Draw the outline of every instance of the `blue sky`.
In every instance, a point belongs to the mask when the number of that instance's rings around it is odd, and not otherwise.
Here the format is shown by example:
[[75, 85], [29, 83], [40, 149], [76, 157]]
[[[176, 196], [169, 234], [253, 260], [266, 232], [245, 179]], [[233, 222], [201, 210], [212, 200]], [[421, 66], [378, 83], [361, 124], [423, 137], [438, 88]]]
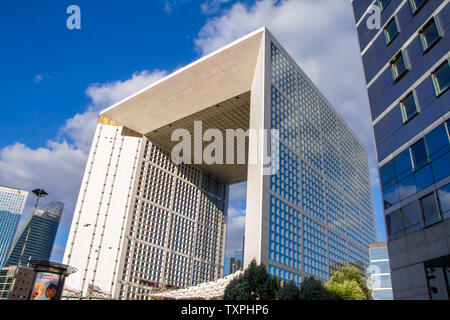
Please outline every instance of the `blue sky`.
[[[124, 1], [84, 0], [69, 1], [54, 0], [40, 1], [5, 0], [0, 2], [0, 98], [2, 109], [0, 120], [0, 184], [29, 190], [42, 186], [51, 196], [41, 201], [63, 201], [65, 208], [52, 259], [61, 260], [95, 123], [95, 118], [99, 110], [169, 73], [237, 38], [264, 25], [277, 37], [356, 133], [367, 147], [370, 161], [378, 240], [385, 241], [385, 235], [368, 103], [350, 1], [322, 0], [258, 1], [210, 0], [194, 1], [184, 0]], [[231, 188], [227, 254], [239, 248], [243, 234], [245, 207], [245, 200], [242, 196], [245, 183]], [[67, 8], [72, 3], [81, 8], [81, 30], [70, 30], [66, 28]], [[34, 200], [30, 195], [25, 213], [27, 214]]]

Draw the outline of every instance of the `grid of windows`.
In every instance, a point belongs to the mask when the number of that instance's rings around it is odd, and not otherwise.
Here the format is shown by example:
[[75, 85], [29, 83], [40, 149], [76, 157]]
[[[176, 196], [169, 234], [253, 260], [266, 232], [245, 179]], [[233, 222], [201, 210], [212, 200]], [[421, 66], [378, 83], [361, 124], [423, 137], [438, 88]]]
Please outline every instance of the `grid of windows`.
[[122, 278], [124, 282], [121, 288], [120, 297], [126, 299], [144, 299], [153, 285], [164, 284], [177, 287], [183, 287], [216, 279], [222, 275], [222, 251], [224, 240], [224, 216], [226, 193], [226, 185], [214, 176], [184, 164], [175, 166], [166, 152], [147, 140], [141, 161], [142, 165], [137, 190], [137, 195], [129, 233], [127, 238], [128, 244]]
[[328, 182], [326, 184], [326, 195], [327, 193], [326, 203], [327, 223], [329, 227], [335, 230], [342, 236], [346, 237], [347, 234], [346, 219], [343, 202], [343, 198], [340, 191]]
[[328, 230], [328, 244], [329, 262], [330, 270], [331, 272], [339, 269], [339, 268], [343, 263], [347, 263], [348, 261], [347, 245], [347, 241], [343, 238]]
[[279, 278], [279, 279], [284, 281], [289, 282], [293, 281], [295, 285], [300, 286], [301, 282], [301, 276], [297, 274], [292, 272], [269, 264], [268, 269], [268, 273], [272, 276]]
[[269, 254], [269, 258], [272, 260], [295, 269], [301, 270], [301, 232], [302, 220], [300, 212], [274, 196], [270, 195], [270, 229]]
[[331, 181], [337, 185], [341, 185], [341, 176], [340, 157], [338, 152], [331, 144], [324, 139], [324, 172], [326, 177]]
[[301, 154], [304, 159], [314, 166], [318, 171], [322, 171], [322, 144], [320, 132], [312, 125], [310, 123], [305, 117], [301, 116], [300, 119], [300, 125], [301, 147]]
[[279, 129], [279, 135], [280, 139], [290, 147], [294, 152], [299, 153], [299, 118], [298, 109], [291, 103], [272, 85], [272, 91], [271, 122], [272, 128]]
[[325, 228], [324, 228], [316, 222], [305, 216], [303, 220], [303, 243], [304, 271], [315, 276], [325, 280], [328, 279], [327, 247], [327, 236]]
[[[294, 270], [281, 269], [279, 265], [286, 265], [295, 269], [296, 259], [292, 260], [291, 253], [297, 254], [292, 248], [286, 246], [286, 241], [279, 232], [291, 234], [284, 228], [289, 227], [289, 219], [276, 216], [288, 210], [303, 216], [303, 220], [295, 221], [298, 231], [299, 242], [303, 232], [303, 272], [322, 278], [327, 280], [329, 264], [349, 259], [347, 255], [347, 242], [352, 242], [360, 265], [367, 264], [363, 257], [368, 255], [368, 244], [374, 242], [375, 234], [372, 214], [372, 204], [367, 157], [364, 147], [360, 144], [340, 118], [302, 74], [290, 65], [288, 58], [272, 43], [271, 49], [272, 65], [271, 108], [271, 127], [280, 129], [280, 143], [272, 147], [272, 153], [280, 162], [279, 171], [270, 178], [271, 201], [269, 259], [278, 263], [278, 272], [289, 272]], [[345, 203], [350, 201], [351, 197], [352, 212], [348, 214], [353, 219], [348, 229]], [[327, 236], [329, 231], [334, 241], [330, 246], [332, 252], [327, 253]], [[298, 243], [298, 266], [301, 267], [300, 243]], [[284, 210], [277, 207], [284, 205]], [[301, 206], [298, 200], [301, 195]]]
[[302, 161], [301, 165], [302, 195], [302, 209], [307, 213], [325, 223], [326, 216], [325, 218], [324, 192], [324, 185], [323, 178], [303, 161]]
[[300, 205], [300, 193], [298, 181], [299, 177], [299, 170], [298, 157], [283, 144], [281, 143], [279, 146], [279, 156], [274, 157], [279, 159], [280, 163], [279, 169], [276, 174], [271, 176], [271, 183], [270, 187], [272, 191], [290, 202], [295, 205], [299, 207]]
[[380, 167], [380, 176], [383, 192], [384, 208], [387, 209], [401, 201], [437, 182], [450, 175], [450, 168], [448, 164], [450, 161], [450, 140], [448, 132], [448, 121], [438, 126], [409, 148], [403, 151], [385, 164]]
[[361, 232], [360, 213], [357, 206], [350, 202], [351, 201], [346, 201], [345, 208], [347, 228], [347, 235], [349, 240], [358, 245], [362, 247], [362, 236]]

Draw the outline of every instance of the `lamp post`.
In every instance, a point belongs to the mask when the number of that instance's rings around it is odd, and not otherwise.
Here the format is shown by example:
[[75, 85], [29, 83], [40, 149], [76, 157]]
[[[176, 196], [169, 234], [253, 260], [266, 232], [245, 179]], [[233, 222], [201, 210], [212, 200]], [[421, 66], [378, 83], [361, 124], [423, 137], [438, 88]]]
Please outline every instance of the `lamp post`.
[[34, 208], [36, 209], [38, 205], [39, 199], [48, 195], [48, 194], [45, 190], [41, 189], [35, 189], [31, 191], [33, 192], [32, 193], [36, 195], [37, 199], [36, 200], [35, 206]]

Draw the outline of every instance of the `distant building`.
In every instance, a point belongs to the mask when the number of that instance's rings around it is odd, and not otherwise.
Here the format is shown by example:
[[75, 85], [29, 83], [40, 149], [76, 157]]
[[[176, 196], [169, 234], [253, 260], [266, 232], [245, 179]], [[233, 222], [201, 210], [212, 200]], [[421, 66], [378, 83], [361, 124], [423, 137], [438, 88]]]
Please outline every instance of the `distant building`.
[[28, 300], [30, 295], [33, 284], [35, 272], [31, 268], [21, 267], [17, 270], [17, 266], [9, 266], [1, 269], [0, 274], [0, 300]]
[[22, 190], [0, 186], [0, 268], [2, 267], [5, 261], [16, 230], [28, 196], [28, 192]]
[[238, 250], [236, 251], [235, 251], [234, 255], [235, 256], [230, 258], [229, 273], [227, 274], [232, 274], [239, 270], [242, 270], [243, 268], [243, 262], [242, 264], [243, 258], [243, 250]]
[[231, 257], [230, 260], [230, 270], [229, 274], [231, 274], [239, 270], [241, 270], [242, 266], [242, 260], [240, 260], [234, 257]]
[[38, 260], [49, 260], [53, 247], [57, 231], [61, 217], [64, 205], [58, 202], [54, 202], [40, 209], [33, 209], [24, 222], [13, 242], [5, 264], [5, 266], [17, 266], [22, 255], [20, 263], [21, 266], [26, 266], [29, 259]]
[[370, 244], [369, 249], [370, 266], [369, 267], [369, 281], [373, 294], [373, 300], [392, 300], [393, 298], [390, 269], [389, 259], [387, 246], [386, 241], [382, 243], [376, 243]]

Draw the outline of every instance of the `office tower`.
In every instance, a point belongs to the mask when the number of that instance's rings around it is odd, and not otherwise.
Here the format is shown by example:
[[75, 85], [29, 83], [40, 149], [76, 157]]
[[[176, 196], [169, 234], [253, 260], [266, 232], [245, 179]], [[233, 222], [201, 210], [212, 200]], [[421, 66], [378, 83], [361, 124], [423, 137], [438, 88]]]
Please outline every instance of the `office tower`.
[[14, 238], [15, 233], [28, 196], [28, 192], [22, 190], [0, 186], [0, 269], [4, 264], [11, 244]]
[[[448, 90], [450, 76], [449, 61], [449, 36], [450, 6], [448, 0], [385, 0], [373, 1], [352, 1], [365, 74], [377, 152], [385, 215], [394, 299], [449, 299], [448, 285], [450, 260], [450, 199], [450, 157], [449, 136], [450, 96]], [[379, 29], [371, 29], [377, 11], [381, 12]], [[371, 5], [379, 6], [380, 10], [376, 10]]]
[[386, 241], [381, 243], [376, 243], [370, 244], [369, 249], [370, 266], [369, 267], [369, 280], [374, 300], [391, 300], [393, 299], [390, 269], [388, 251]]
[[98, 122], [83, 178], [63, 261], [79, 270], [66, 281], [66, 289], [79, 293], [81, 298], [143, 299], [158, 286], [182, 287], [216, 279], [222, 276], [223, 252], [225, 240], [226, 206], [227, 187], [221, 181], [206, 172], [189, 165], [174, 165], [169, 154], [146, 137], [102, 116]]
[[[268, 266], [269, 273], [286, 280], [294, 280], [298, 285], [304, 276], [313, 275], [325, 280], [328, 276], [328, 267], [339, 262], [352, 263], [365, 267], [369, 264], [368, 248], [375, 238], [369, 173], [365, 149], [353, 133], [295, 62], [264, 27], [202, 58], [101, 112], [101, 119], [122, 124], [122, 128], [104, 124], [98, 125], [82, 185], [65, 255], [64, 262], [81, 270], [67, 281], [68, 288], [85, 292], [89, 284], [96, 285], [113, 298], [130, 299], [143, 299], [152, 292], [152, 286], [167, 283], [185, 287], [222, 277], [228, 185], [247, 181], [244, 268], [254, 259]], [[187, 140], [194, 138], [182, 154], [171, 155], [179, 147], [180, 135]], [[202, 157], [211, 148], [211, 139], [217, 139], [214, 162]], [[246, 140], [228, 145], [231, 131], [231, 142], [239, 141], [238, 129], [249, 134]], [[111, 169], [126, 171], [121, 178], [112, 174]], [[262, 132], [269, 132], [267, 140], [254, 138]], [[247, 161], [236, 160], [244, 148]], [[259, 156], [270, 152], [269, 161], [260, 161]], [[109, 204], [120, 197], [124, 200], [120, 206]], [[133, 139], [128, 139], [122, 130], [135, 133]], [[118, 149], [119, 142], [130, 149], [126, 152]], [[123, 187], [125, 191], [116, 194], [115, 187]], [[226, 153], [220, 162], [220, 149]], [[108, 244], [102, 242], [102, 237], [110, 239]], [[112, 263], [104, 263], [108, 254]]]
[[61, 202], [53, 202], [41, 208], [33, 208], [23, 223], [16, 236], [7, 257], [5, 266], [16, 266], [20, 263], [21, 266], [27, 266], [28, 260], [49, 260], [51, 255], [57, 231], [64, 206]]

